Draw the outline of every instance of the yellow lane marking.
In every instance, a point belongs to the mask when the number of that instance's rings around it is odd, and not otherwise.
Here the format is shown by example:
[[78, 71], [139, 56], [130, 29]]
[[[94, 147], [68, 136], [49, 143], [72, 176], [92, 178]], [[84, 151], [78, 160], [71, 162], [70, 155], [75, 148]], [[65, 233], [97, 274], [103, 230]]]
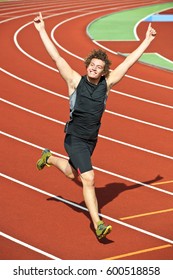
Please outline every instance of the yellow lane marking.
[[145, 253], [149, 252], [163, 249], [173, 247], [172, 245], [168, 244], [169, 245], [165, 245], [151, 248], [137, 251], [129, 253], [116, 256], [104, 259], [105, 260], [113, 260], [127, 257], [143, 253]]
[[161, 182], [150, 184], [153, 185], [162, 185], [166, 184], [173, 183], [173, 180], [169, 181]]
[[162, 210], [161, 210], [153, 212], [150, 212], [142, 214], [130, 216], [125, 217], [121, 218], [120, 219], [120, 220], [124, 220], [136, 218], [146, 216], [158, 214], [163, 213], [169, 212], [173, 211], [173, 208], [168, 209]]

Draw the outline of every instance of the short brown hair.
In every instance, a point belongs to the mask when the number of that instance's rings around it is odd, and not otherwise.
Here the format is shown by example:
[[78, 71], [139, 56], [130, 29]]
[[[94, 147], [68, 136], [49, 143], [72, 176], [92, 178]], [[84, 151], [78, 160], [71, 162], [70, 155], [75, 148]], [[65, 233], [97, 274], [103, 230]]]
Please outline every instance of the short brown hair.
[[84, 64], [85, 62], [86, 67], [88, 67], [92, 59], [95, 58], [99, 59], [105, 62], [104, 71], [104, 72], [106, 76], [109, 72], [110, 67], [111, 63], [111, 61], [109, 60], [106, 52], [100, 49], [96, 50], [94, 50], [96, 49], [92, 50], [90, 54], [84, 59]]

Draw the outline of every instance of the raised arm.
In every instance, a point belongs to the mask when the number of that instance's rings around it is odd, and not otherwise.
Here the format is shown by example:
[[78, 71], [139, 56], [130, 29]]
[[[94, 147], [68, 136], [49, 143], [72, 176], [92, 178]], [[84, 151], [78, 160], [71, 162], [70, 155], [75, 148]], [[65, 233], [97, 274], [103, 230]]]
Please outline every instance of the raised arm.
[[115, 84], [121, 80], [128, 70], [141, 56], [148, 47], [155, 37], [156, 33], [156, 31], [151, 27], [151, 23], [150, 23], [147, 30], [145, 39], [143, 41], [139, 46], [137, 49], [136, 49], [130, 54], [127, 57], [121, 64], [112, 71], [111, 71], [107, 80], [108, 84], [109, 89], [110, 88]]
[[45, 25], [41, 13], [39, 13], [39, 17], [38, 15], [34, 20], [34, 23], [35, 27], [38, 31], [42, 41], [48, 53], [55, 62], [58, 69], [63, 79], [67, 82], [69, 89], [69, 93], [70, 95], [77, 86], [79, 82], [81, 77], [77, 72], [73, 70], [63, 57], [61, 57], [58, 51], [53, 43], [49, 37], [45, 29]]

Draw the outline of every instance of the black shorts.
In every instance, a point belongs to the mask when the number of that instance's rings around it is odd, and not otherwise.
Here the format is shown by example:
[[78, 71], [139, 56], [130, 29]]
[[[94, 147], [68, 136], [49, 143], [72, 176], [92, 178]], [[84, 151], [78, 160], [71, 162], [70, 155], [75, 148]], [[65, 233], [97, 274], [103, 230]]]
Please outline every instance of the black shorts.
[[80, 174], [92, 170], [91, 156], [95, 148], [97, 141], [98, 140], [88, 140], [80, 138], [70, 134], [66, 134], [64, 144], [65, 149], [69, 156], [69, 162], [72, 167]]

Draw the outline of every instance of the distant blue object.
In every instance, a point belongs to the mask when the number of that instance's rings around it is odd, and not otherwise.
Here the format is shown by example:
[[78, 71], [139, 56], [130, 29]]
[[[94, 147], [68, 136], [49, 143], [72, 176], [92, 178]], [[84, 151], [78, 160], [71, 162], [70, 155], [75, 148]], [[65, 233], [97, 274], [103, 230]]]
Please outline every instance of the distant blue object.
[[158, 15], [153, 15], [146, 18], [144, 21], [155, 22], [173, 22], [173, 14], [168, 14], [162, 15], [156, 14]]

